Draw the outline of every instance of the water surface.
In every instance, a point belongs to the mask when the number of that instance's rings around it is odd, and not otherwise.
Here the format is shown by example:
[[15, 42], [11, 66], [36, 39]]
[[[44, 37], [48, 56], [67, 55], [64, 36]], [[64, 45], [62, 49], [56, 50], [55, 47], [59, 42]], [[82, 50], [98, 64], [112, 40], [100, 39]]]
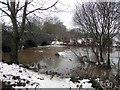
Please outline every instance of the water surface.
[[[60, 47], [48, 46], [46, 47], [39, 47], [31, 48], [19, 51], [19, 59], [20, 63], [28, 65], [33, 68], [37, 71], [41, 73], [45, 73], [49, 74], [50, 73], [54, 73], [64, 77], [78, 76], [82, 78], [111, 78], [112, 80], [113, 76], [117, 73], [115, 67], [111, 70], [106, 69], [97, 67], [97, 66], [93, 64], [88, 64], [87, 62], [84, 66], [81, 62], [80, 64], [80, 61], [76, 56], [74, 53], [74, 52], [78, 55], [84, 56], [82, 55], [88, 55], [89, 53], [89, 57], [91, 61], [95, 61], [95, 57], [94, 56], [89, 48], [73, 47]], [[114, 49], [113, 50], [111, 53], [111, 58], [113, 62], [117, 65], [118, 59], [120, 55], [119, 56], [119, 51], [120, 50]], [[3, 53], [3, 55], [2, 56], [4, 60], [9, 61], [10, 59], [9, 53]], [[58, 52], [63, 52], [65, 53], [60, 56], [56, 55], [54, 55]]]

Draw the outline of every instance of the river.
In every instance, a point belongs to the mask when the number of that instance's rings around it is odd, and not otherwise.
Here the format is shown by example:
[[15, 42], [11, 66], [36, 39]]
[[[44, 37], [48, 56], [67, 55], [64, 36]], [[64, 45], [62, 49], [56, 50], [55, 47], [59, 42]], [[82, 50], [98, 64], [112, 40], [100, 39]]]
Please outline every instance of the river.
[[[65, 77], [78, 76], [82, 78], [109, 78], [114, 79], [113, 75], [114, 76], [115, 76], [117, 72], [117, 70], [115, 66], [110, 70], [102, 68], [100, 68], [95, 65], [87, 63], [84, 64], [86, 65], [83, 65], [73, 52], [75, 52], [75, 53], [83, 56], [84, 55], [88, 55], [88, 53], [89, 53], [89, 58], [94, 61], [94, 56], [95, 55], [91, 54], [91, 50], [88, 47], [88, 49], [80, 47], [76, 47], [58, 46], [39, 46], [41, 47], [36, 47], [23, 50], [19, 51], [19, 59], [20, 63], [27, 65], [33, 70], [39, 72], [39, 73], [54, 74], [58, 75], [62, 77]], [[112, 52], [111, 53], [111, 59], [115, 64], [117, 67], [118, 58], [120, 57], [119, 52], [119, 50], [114, 48]], [[3, 60], [7, 61], [11, 60], [10, 59], [9, 53], [3, 53], [2, 56]], [[55, 53], [61, 52], [61, 54], [60, 56]], [[87, 50], [90, 52], [87, 52], [85, 51]]]

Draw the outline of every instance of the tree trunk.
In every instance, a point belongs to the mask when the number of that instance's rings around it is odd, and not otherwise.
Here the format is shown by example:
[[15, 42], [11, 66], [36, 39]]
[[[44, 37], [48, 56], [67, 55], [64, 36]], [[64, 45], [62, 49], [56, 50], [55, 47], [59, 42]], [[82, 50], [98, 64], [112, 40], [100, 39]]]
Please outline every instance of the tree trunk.
[[18, 57], [18, 49], [20, 38], [19, 37], [17, 23], [14, 21], [17, 19], [13, 19], [13, 32], [11, 40], [11, 63], [19, 64]]
[[[97, 48], [95, 48], [92, 44], [92, 48], [91, 46], [92, 51], [94, 54], [96, 58], [97, 63], [100, 64], [99, 56], [99, 52], [98, 52]], [[94, 50], [95, 49], [97, 50]]]
[[107, 27], [108, 31], [108, 46], [107, 44], [108, 47], [108, 51], [107, 49], [108, 53], [108, 59], [107, 64], [108, 68], [111, 68], [110, 61], [110, 45], [111, 47], [110, 42], [110, 33], [109, 29], [110, 31], [109, 26], [110, 26], [108, 22], [108, 29]]
[[103, 51], [101, 46], [100, 48], [100, 62], [104, 62], [103, 59]]
[[13, 29], [11, 41], [11, 63], [19, 64], [18, 57], [18, 49], [19, 39], [18, 28], [16, 14], [16, 7], [15, 9], [16, 5], [15, 7], [16, 1], [15, 0], [11, 1], [13, 0], [10, 0], [10, 7], [11, 17], [10, 17], [13, 25]]
[[110, 53], [108, 53], [108, 66], [110, 66]]
[[13, 37], [11, 41], [12, 41], [11, 44], [12, 45], [11, 48], [12, 46], [11, 51], [11, 63], [19, 64], [18, 57], [18, 49], [19, 39], [14, 37]]
[[[104, 62], [103, 59], [103, 49], [102, 44], [102, 40], [100, 39], [99, 45], [100, 43], [99, 47], [100, 55], [100, 62]], [[101, 38], [101, 37], [100, 36], [100, 38]]]
[[110, 46], [108, 46], [108, 58], [107, 65], [110, 69], [111, 68], [110, 61]]
[[18, 29], [17, 22], [15, 17], [13, 17], [12, 20], [13, 25], [13, 29], [11, 41], [11, 63], [19, 64], [18, 57], [18, 49], [20, 38], [19, 39]]

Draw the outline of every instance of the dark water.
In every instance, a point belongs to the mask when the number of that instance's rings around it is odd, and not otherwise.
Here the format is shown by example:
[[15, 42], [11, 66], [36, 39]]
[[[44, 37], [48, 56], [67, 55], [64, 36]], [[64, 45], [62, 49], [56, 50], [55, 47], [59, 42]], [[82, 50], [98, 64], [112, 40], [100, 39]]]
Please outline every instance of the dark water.
[[[88, 50], [90, 51], [86, 51], [86, 48], [72, 47], [57, 47], [49, 46], [47, 47], [42, 47], [32, 48], [20, 51], [19, 54], [19, 59], [20, 63], [27, 65], [29, 65], [31, 69], [32, 69], [38, 72], [43, 73], [50, 74], [54, 74], [65, 77], [78, 76], [82, 78], [93, 78], [114, 79], [113, 75], [114, 76], [115, 76], [117, 72], [115, 66], [110, 70], [102, 68], [100, 68], [93, 64], [89, 64], [87, 63], [84, 65], [82, 64], [73, 52], [74, 52], [78, 55], [84, 56], [82, 55], [88, 55], [89, 52], [89, 57], [93, 62], [95, 59], [95, 58], [93, 54], [91, 52], [89, 48]], [[119, 55], [118, 56], [119, 52], [117, 49], [114, 49], [111, 54], [111, 58], [116, 65], [117, 65], [117, 63]], [[10, 60], [9, 53], [3, 53], [2, 57], [5, 61], [9, 61]], [[54, 55], [58, 52], [64, 52], [64, 54], [60, 56]]]

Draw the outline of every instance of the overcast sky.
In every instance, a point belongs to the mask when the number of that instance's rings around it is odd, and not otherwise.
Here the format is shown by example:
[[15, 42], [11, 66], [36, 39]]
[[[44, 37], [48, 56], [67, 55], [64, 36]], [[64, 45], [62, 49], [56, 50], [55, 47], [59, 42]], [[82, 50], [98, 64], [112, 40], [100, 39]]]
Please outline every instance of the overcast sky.
[[[75, 11], [75, 7], [78, 1], [79, 3], [82, 2], [94, 1], [96, 0], [59, 0], [59, 1], [56, 5], [56, 7], [60, 9], [61, 10], [63, 10], [63, 12], [56, 13], [52, 13], [52, 15], [47, 14], [49, 15], [47, 15], [48, 17], [52, 16], [55, 17], [53, 16], [58, 16], [60, 20], [64, 23], [65, 27], [66, 25], [68, 29], [74, 28], [73, 15]], [[41, 1], [43, 2], [46, 1], [48, 2], [45, 2], [47, 8], [47, 6], [49, 6], [56, 1], [58, 0], [33, 0], [34, 1], [36, 2], [33, 4], [38, 4], [39, 7], [41, 3]], [[28, 7], [29, 10], [33, 10], [32, 9], [31, 5], [30, 7]], [[9, 18], [5, 17], [6, 21], [8, 21], [8, 19]], [[20, 2], [24, 1], [25, 0], [20, 0]], [[37, 14], [40, 16], [42, 15]], [[1, 0], [3, 1], [5, 0]], [[45, 12], [44, 10], [43, 12]], [[44, 17], [43, 15], [42, 17]]]
[[[66, 25], [68, 29], [74, 28], [73, 15], [75, 11], [75, 6], [78, 1], [79, 3], [82, 2], [94, 1], [96, 0], [59, 0], [60, 1], [56, 4], [57, 8], [58, 8], [62, 10], [64, 11], [62, 12], [56, 13], [52, 13], [53, 18], [54, 16], [58, 16], [60, 20], [65, 24], [63, 25]], [[56, 1], [58, 0], [34, 0], [32, 0], [36, 2], [33, 4], [38, 4], [39, 7], [41, 3], [41, 1], [43, 2], [46, 1], [45, 3], [46, 7], [49, 6]], [[8, 19], [9, 18], [5, 17], [6, 21], [8, 21]], [[30, 10], [33, 8], [29, 7], [27, 8]], [[23, 2], [25, 0], [20, 0], [20, 2]], [[110, 1], [116, 1], [114, 0], [107, 0]], [[47, 16], [50, 17], [48, 16], [52, 16], [48, 14]], [[2, 0], [0, 1], [4, 1], [6, 0]], [[99, 1], [103, 1], [105, 0], [101, 0]], [[42, 15], [37, 14], [40, 16]], [[1, 8], [1, 4], [0, 6]], [[44, 10], [43, 12], [45, 12]], [[44, 17], [43, 15], [42, 17]]]
[[65, 5], [61, 8], [63, 8], [64, 11], [65, 9], [65, 12], [58, 13], [57, 15], [64, 24], [65, 26], [66, 24], [67, 28], [73, 28], [74, 27], [73, 25], [73, 21], [72, 17], [73, 19], [73, 14], [75, 10], [75, 6], [77, 1], [75, 0], [60, 0], [61, 3]]
[[[60, 9], [61, 10], [63, 10], [63, 12], [55, 13], [52, 14], [53, 18], [54, 16], [58, 16], [58, 17], [64, 24], [65, 26], [66, 24], [67, 28], [73, 28], [73, 20], [72, 22], [73, 11], [75, 10], [75, 6], [76, 0], [59, 0], [59, 1], [56, 5], [56, 7]], [[55, 1], [58, 1], [56, 0], [49, 0], [48, 4], [46, 4], [46, 5], [50, 6], [48, 5], [50, 3], [51, 5], [51, 1], [52, 1], [53, 4]], [[7, 21], [5, 22], [10, 21], [8, 17], [4, 17], [4, 20]], [[41, 0], [34, 0], [36, 2], [40, 3]], [[28, 7], [28, 9], [33, 9], [30, 7]], [[48, 18], [50, 16], [49, 14]], [[5, 0], [1, 0], [3, 1]], [[21, 0], [23, 1], [25, 0]], [[43, 1], [45, 0], [42, 0]]]

